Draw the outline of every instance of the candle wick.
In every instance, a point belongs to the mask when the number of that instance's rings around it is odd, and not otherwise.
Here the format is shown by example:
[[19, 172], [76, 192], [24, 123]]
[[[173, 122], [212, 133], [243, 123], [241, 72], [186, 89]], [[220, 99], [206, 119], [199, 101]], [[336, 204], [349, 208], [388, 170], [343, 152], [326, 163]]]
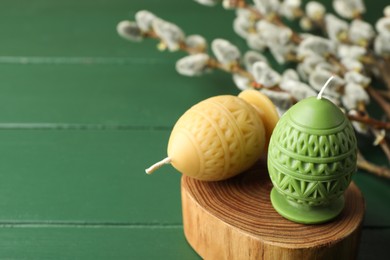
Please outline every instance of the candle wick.
[[168, 157], [154, 164], [150, 167], [145, 170], [146, 173], [149, 174], [153, 173], [153, 172], [161, 167], [165, 164], [169, 164], [171, 162], [171, 158]]
[[325, 89], [334, 78], [334, 75], [332, 75], [326, 82], [322, 88], [321, 89], [319, 93], [318, 94], [317, 99], [321, 99], [322, 97], [322, 95]]

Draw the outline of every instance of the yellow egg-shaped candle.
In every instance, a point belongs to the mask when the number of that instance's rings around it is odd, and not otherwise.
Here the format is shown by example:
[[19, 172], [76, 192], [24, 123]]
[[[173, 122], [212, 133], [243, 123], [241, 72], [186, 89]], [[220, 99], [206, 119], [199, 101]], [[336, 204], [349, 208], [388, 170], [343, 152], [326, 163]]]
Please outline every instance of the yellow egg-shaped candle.
[[241, 92], [238, 96], [239, 98], [243, 99], [252, 105], [256, 109], [260, 116], [265, 128], [265, 140], [266, 138], [265, 151], [269, 150], [268, 149], [268, 145], [273, 131], [279, 119], [279, 116], [275, 106], [269, 98], [260, 92], [256, 90], [246, 90]]
[[[171, 163], [179, 172], [199, 180], [210, 181], [216, 181], [226, 179], [246, 170], [259, 159], [268, 143], [270, 134], [276, 123], [278, 117], [274, 105], [261, 92], [248, 90], [241, 93], [239, 97], [228, 95], [217, 96], [205, 100], [193, 106], [181, 116], [175, 125], [171, 133], [168, 145], [168, 157], [145, 171], [149, 173], [164, 163]], [[261, 102], [262, 98], [270, 102]]]

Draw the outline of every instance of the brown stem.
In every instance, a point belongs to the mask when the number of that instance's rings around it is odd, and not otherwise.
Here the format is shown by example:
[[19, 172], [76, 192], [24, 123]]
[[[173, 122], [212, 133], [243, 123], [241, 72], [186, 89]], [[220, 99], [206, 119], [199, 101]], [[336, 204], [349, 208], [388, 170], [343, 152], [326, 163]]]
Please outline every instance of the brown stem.
[[224, 66], [215, 59], [214, 58], [210, 58], [208, 62], [208, 66], [211, 68], [215, 68], [225, 71], [227, 71], [226, 67]]
[[152, 30], [151, 30], [147, 32], [145, 32], [143, 33], [143, 37], [149, 38], [158, 39], [160, 40], [159, 36]]
[[348, 118], [352, 121], [356, 121], [370, 126], [375, 129], [383, 129], [390, 130], [390, 122], [385, 122], [377, 120], [367, 116], [353, 115], [348, 115]]
[[235, 0], [236, 2], [236, 7], [239, 8], [249, 8], [249, 7], [245, 0]]
[[239, 64], [240, 63], [237, 63], [233, 64], [230, 68], [230, 72], [240, 74], [240, 75], [245, 77], [249, 79], [251, 81], [255, 81], [255, 80], [252, 74], [250, 73], [246, 70], [242, 68]]
[[387, 59], [381, 58], [377, 58], [376, 60], [376, 64], [375, 64], [379, 71], [381, 77], [385, 84], [388, 89], [390, 89], [390, 62], [387, 61]]
[[200, 47], [196, 48], [190, 47], [184, 42], [181, 42], [179, 47], [181, 50], [186, 52], [190, 54], [203, 53], [207, 50], [206, 49], [205, 47], [199, 48]]
[[324, 19], [312, 19], [308, 18], [310, 21], [312, 25], [312, 26], [309, 30], [319, 29], [320, 31], [324, 32], [325, 35], [326, 31], [326, 27]]
[[342, 75], [346, 74], [346, 73], [348, 70], [346, 68], [340, 61], [337, 57], [332, 54], [330, 54], [326, 57], [328, 61], [332, 64], [336, 66], [340, 69], [340, 74]]
[[379, 104], [386, 114], [389, 119], [390, 117], [390, 104], [373, 88], [369, 86], [366, 88], [371, 97], [375, 99], [378, 104]]
[[[196, 48], [190, 47], [183, 41], [179, 43], [179, 49], [186, 52], [190, 54], [203, 53], [206, 51], [205, 47], [200, 48]], [[152, 29], [151, 31], [145, 32], [143, 35], [143, 37], [160, 40], [160, 44], [164, 47], [162, 47], [164, 51], [166, 48], [166, 46], [164, 42], [163, 43], [161, 39]]]
[[360, 57], [359, 56], [359, 61], [360, 61], [365, 65], [370, 67], [375, 66], [376, 62], [376, 61], [372, 55], [366, 54], [368, 55], [364, 55]]
[[389, 100], [390, 100], [390, 90], [377, 90], [378, 95], [379, 94], [385, 98]]
[[248, 10], [251, 13], [254, 20], [260, 20], [264, 18], [262, 14], [254, 7], [250, 5], [249, 5], [244, 1], [246, 0], [242, 0], [237, 6], [237, 9], [240, 8]]
[[[301, 37], [298, 33], [293, 30], [291, 30], [292, 34], [290, 39], [294, 44], [298, 45], [302, 42], [302, 38]], [[285, 25], [278, 15], [274, 15], [276, 16], [273, 16], [271, 22], [276, 25], [280, 27], [284, 27], [289, 28], [289, 27]]]
[[390, 151], [389, 147], [385, 138], [385, 135], [380, 133], [378, 130], [373, 129], [370, 131], [372, 131], [376, 139], [374, 143], [375, 144], [379, 145], [385, 154], [389, 162], [390, 162]]
[[217, 60], [213, 58], [210, 58], [208, 64], [210, 68], [216, 68], [229, 73], [238, 74], [247, 78], [251, 81], [255, 81], [253, 75], [241, 67], [238, 63], [234, 63], [229, 66], [227, 66], [221, 63]]
[[368, 51], [370, 52], [364, 56], [362, 56], [359, 60], [365, 64], [367, 68], [371, 71], [373, 75], [383, 81], [387, 88], [388, 89], [390, 90], [390, 62], [389, 58], [376, 56], [372, 51]]
[[371, 129], [371, 130], [374, 134], [376, 139], [374, 141], [374, 145], [379, 145], [386, 156], [388, 163], [390, 163], [390, 148], [388, 144], [389, 139], [387, 137], [386, 132], [384, 129], [380, 130]]
[[379, 177], [387, 178], [390, 179], [390, 171], [388, 168], [379, 166], [367, 161], [363, 156], [360, 151], [358, 151], [357, 164], [358, 168], [362, 169]]
[[250, 84], [252, 88], [257, 89], [258, 89], [258, 90], [263, 88], [264, 86], [261, 84], [254, 81], [252, 82], [250, 83], [252, 84]]
[[[379, 145], [385, 154], [389, 162], [390, 160], [390, 151], [389, 147], [385, 138], [385, 134], [376, 129], [370, 126], [370, 131], [374, 134], [375, 138], [374, 145]], [[358, 110], [361, 115], [362, 113], [362, 117], [365, 118], [370, 118], [369, 114], [366, 109], [365, 107], [365, 103], [364, 102], [360, 102], [358, 105]]]

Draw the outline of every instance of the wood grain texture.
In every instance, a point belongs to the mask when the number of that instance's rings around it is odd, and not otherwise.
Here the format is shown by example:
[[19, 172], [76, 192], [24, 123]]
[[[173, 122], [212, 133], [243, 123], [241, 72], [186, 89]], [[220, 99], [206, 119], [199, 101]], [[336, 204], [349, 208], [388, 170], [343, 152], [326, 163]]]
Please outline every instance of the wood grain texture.
[[346, 205], [342, 213], [334, 221], [318, 225], [305, 225], [292, 222], [281, 217], [272, 207], [269, 196], [272, 186], [265, 168], [265, 163], [260, 163], [251, 170], [234, 178], [220, 182], [202, 182], [183, 176], [181, 181], [184, 231], [188, 241], [203, 259], [333, 259], [336, 255], [338, 259], [352, 259], [356, 258], [360, 235], [360, 231], [364, 213], [364, 200], [361, 193], [355, 184], [351, 183], [345, 194]]

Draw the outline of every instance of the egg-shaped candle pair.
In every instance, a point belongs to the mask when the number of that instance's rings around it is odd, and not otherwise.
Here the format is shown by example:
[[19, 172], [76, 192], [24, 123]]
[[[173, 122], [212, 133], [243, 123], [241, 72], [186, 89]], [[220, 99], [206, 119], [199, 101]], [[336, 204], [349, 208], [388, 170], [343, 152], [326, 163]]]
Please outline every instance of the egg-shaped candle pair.
[[165, 164], [169, 163], [180, 172], [185, 175], [203, 181], [217, 181], [226, 179], [236, 175], [246, 170], [259, 160], [267, 149], [269, 140], [273, 130], [279, 118], [275, 106], [265, 95], [255, 90], [245, 90], [237, 96], [225, 95], [212, 97], [198, 103], [185, 112], [179, 119], [174, 126], [169, 139], [167, 152], [168, 157], [145, 170], [148, 174]]

